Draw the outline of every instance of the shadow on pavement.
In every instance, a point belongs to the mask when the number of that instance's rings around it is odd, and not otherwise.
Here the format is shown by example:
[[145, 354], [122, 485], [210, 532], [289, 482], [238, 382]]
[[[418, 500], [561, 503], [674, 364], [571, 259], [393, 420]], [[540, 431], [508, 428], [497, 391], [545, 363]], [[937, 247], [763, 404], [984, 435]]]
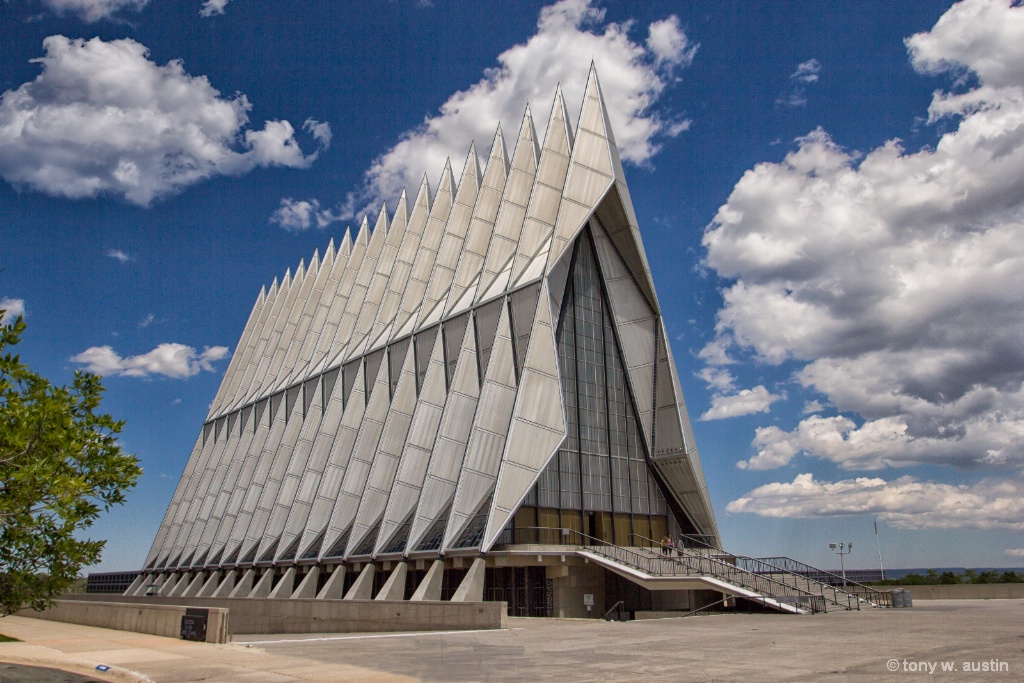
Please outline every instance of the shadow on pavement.
[[98, 679], [56, 669], [0, 662], [0, 683], [104, 683]]

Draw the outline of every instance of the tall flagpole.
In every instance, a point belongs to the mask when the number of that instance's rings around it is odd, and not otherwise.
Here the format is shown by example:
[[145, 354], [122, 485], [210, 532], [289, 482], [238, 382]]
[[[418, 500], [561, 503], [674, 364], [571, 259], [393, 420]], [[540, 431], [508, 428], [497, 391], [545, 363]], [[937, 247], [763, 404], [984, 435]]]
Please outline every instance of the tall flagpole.
[[873, 518], [874, 526], [874, 530], [876, 541], [876, 546], [878, 553], [879, 560], [881, 573], [881, 578], [884, 582], [885, 578], [884, 567], [882, 562], [882, 558], [879, 541], [878, 534], [877, 518]]

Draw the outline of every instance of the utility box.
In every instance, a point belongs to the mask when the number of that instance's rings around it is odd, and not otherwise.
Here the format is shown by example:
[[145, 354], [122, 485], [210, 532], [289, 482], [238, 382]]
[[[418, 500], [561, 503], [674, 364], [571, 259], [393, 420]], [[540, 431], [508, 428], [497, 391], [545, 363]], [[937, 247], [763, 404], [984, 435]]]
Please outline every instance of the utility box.
[[181, 617], [180, 634], [182, 639], [201, 642], [206, 642], [207, 627], [209, 614], [208, 609], [187, 608], [185, 615]]
[[892, 605], [894, 608], [913, 607], [911, 592], [904, 590], [891, 590], [890, 593], [892, 601]]

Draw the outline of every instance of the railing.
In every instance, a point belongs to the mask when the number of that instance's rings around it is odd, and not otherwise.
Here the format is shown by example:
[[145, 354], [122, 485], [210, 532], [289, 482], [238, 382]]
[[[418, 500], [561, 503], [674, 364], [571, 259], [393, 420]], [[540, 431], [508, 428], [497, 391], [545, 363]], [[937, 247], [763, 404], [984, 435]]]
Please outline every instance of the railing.
[[[613, 605], [601, 618], [607, 621], [617, 620], [618, 621], [627, 621], [628, 619], [623, 616], [629, 613], [625, 609], [625, 605], [624, 601], [620, 600]], [[615, 613], [614, 618], [611, 614]]]
[[[499, 535], [494, 545], [526, 545], [530, 544], [547, 545], [576, 545], [571, 534], [575, 533], [583, 535], [580, 531], [574, 529], [559, 527], [506, 527]], [[589, 542], [585, 545], [594, 544]]]
[[[845, 606], [849, 609], [859, 609], [862, 601], [877, 607], [893, 607], [893, 598], [889, 593], [877, 590], [859, 583], [848, 580], [833, 573], [816, 568], [788, 557], [755, 558], [739, 555], [733, 555], [718, 547], [703, 540], [710, 536], [698, 534], [680, 534], [679, 537], [708, 550], [728, 555], [734, 559], [737, 565], [755, 573], [782, 574], [792, 574], [842, 594], [851, 595], [857, 600], [846, 599]], [[836, 601], [837, 605], [844, 606], [842, 602]]]
[[[842, 576], [816, 568], [789, 557], [753, 558], [737, 558], [744, 563], [751, 562], [762, 563], [786, 572], [806, 577], [812, 580], [819, 581], [818, 576], [828, 579], [824, 583], [837, 586], [842, 585], [842, 591], [853, 595], [860, 599], [881, 607], [892, 607], [892, 598], [890, 594], [850, 580], [845, 580]], [[757, 571], [747, 566], [746, 568], [752, 571]]]
[[[589, 549], [653, 576], [684, 576], [707, 575], [723, 579], [781, 602], [809, 607], [813, 611], [825, 611], [825, 605], [830, 604], [849, 610], [859, 610], [863, 601], [879, 607], [892, 607], [891, 594], [847, 580], [845, 588], [839, 588], [842, 578], [787, 557], [755, 558], [733, 554], [704, 541], [700, 535], [678, 535], [687, 542], [678, 544], [671, 555], [656, 553], [653, 549], [660, 547], [661, 543], [638, 534], [630, 534], [631, 547], [618, 546], [574, 529], [551, 527], [524, 527], [515, 529], [517, 543], [536, 543], [550, 545], [574, 545]], [[835, 581], [836, 585], [816, 579], [814, 575], [824, 575]]]
[[[829, 603], [847, 609], [859, 609], [859, 603], [855, 598], [826, 584], [816, 583], [776, 569], [770, 572], [758, 572], [712, 555], [707, 555], [701, 552], [695, 552], [685, 549], [671, 550], [668, 557], [689, 562], [697, 561], [725, 568], [723, 572], [713, 572], [712, 575], [722, 577], [739, 585], [755, 590], [763, 595], [767, 595], [778, 601], [807, 607], [813, 611], [826, 611], [825, 604]], [[760, 579], [769, 578], [771, 590], [765, 591], [762, 583], [749, 577]], [[737, 557], [708, 545], [708, 550], [715, 550], [727, 556], [731, 559]], [[639, 536], [644, 540], [652, 540]]]
[[860, 608], [860, 602], [858, 598], [850, 593], [830, 584], [818, 581], [799, 573], [789, 571], [764, 560], [742, 556], [735, 556], [735, 561], [738, 566], [754, 574], [770, 576], [797, 589], [813, 595], [819, 595], [833, 604], [851, 610]]
[[[713, 614], [753, 613], [755, 610], [750, 609], [749, 605], [758, 605], [764, 610], [775, 610], [767, 603], [767, 598], [760, 596], [727, 596], [721, 599], [681, 615], [679, 618], [699, 616], [707, 616]], [[822, 601], [820, 605], [806, 605], [813, 613], [826, 611], [824, 603], [819, 596], [806, 596], [815, 599], [808, 602]], [[734, 601], [732, 605], [727, 611], [725, 608], [730, 600]], [[745, 609], [740, 605], [747, 605]]]
[[[825, 603], [806, 599], [804, 595], [791, 595], [794, 588], [771, 577], [755, 574], [710, 555], [684, 553], [680, 555], [659, 555], [641, 547], [629, 548], [621, 547], [572, 529], [562, 529], [546, 527], [529, 527], [541, 531], [555, 531], [563, 541], [562, 545], [574, 545], [582, 549], [586, 549], [638, 570], [650, 576], [710, 576], [747, 589], [776, 601], [791, 604], [808, 603], [808, 608], [814, 611], [825, 611]], [[635, 534], [635, 538], [657, 544], [647, 538]]]

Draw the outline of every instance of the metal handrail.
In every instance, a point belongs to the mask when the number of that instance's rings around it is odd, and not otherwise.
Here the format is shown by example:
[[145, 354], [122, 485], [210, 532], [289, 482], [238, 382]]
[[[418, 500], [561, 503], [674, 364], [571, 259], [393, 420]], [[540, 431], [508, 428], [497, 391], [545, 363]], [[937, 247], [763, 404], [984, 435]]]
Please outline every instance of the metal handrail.
[[850, 593], [859, 597], [866, 595], [871, 597], [871, 601], [887, 606], [891, 606], [891, 596], [884, 592], [854, 581], [848, 580], [831, 572], [814, 567], [795, 559], [783, 556], [767, 558], [743, 558], [751, 559], [771, 565], [777, 566], [790, 573], [801, 575], [812, 573], [829, 577], [837, 582], [844, 582], [843, 592]]
[[[772, 572], [759, 572], [736, 566], [731, 563], [718, 560], [729, 567], [735, 567], [744, 572], [758, 576], [768, 576], [785, 587], [810, 597], [819, 596], [824, 600], [849, 610], [859, 609], [859, 603], [855, 599], [851, 605], [851, 596], [837, 589], [833, 586], [814, 581], [802, 576], [799, 578], [806, 582], [806, 587], [801, 587], [796, 580], [797, 575], [774, 567]], [[787, 583], [783, 580], [777, 579], [771, 576], [778, 573], [788, 574], [794, 577], [793, 583]], [[727, 555], [734, 558], [753, 559], [729, 554], [722, 552]], [[648, 541], [653, 540], [641, 535], [635, 534], [633, 535]], [[810, 590], [812, 583], [817, 585], [817, 592]], [[841, 593], [846, 596], [845, 602], [841, 601], [839, 595]], [[833, 597], [827, 596], [830, 590]]]
[[[747, 566], [742, 568], [752, 573], [762, 575], [789, 575], [793, 577], [792, 585], [781, 582], [785, 585], [809, 595], [818, 595], [836, 605], [850, 610], [855, 609], [860, 610], [860, 596], [853, 592], [838, 588], [834, 585], [816, 580], [799, 572], [791, 571], [773, 564], [769, 560], [777, 558], [753, 558], [746, 556], [729, 553], [722, 549], [705, 543], [706, 547], [728, 556]], [[885, 604], [892, 601], [888, 595], [876, 596], [876, 603]], [[806, 584], [806, 588], [801, 588], [798, 584], [797, 577]], [[781, 558], [796, 564], [801, 564], [790, 558]], [[648, 541], [653, 540], [642, 536], [633, 534]], [[817, 588], [817, 592], [810, 590], [813, 584]], [[756, 568], [748, 565], [759, 565], [763, 566]], [[840, 600], [840, 595], [845, 596], [845, 600]], [[830, 591], [832, 598], [827, 597]], [[868, 592], [872, 590], [864, 587]]]
[[[864, 596], [868, 596], [869, 600], [877, 606], [892, 607], [892, 599], [889, 594], [839, 576], [833, 573], [813, 567], [797, 560], [785, 556], [765, 558], [755, 558], [739, 555], [731, 555], [738, 560], [761, 562], [775, 567], [784, 572], [801, 576], [817, 583], [834, 588], [842, 581], [843, 587], [840, 592], [853, 595], [860, 599]], [[694, 541], [709, 549], [728, 554], [725, 550], [700, 539], [712, 537], [705, 534], [679, 534], [679, 537]], [[821, 582], [806, 575], [810, 572], [830, 577], [837, 581], [831, 582]], [[786, 567], [787, 563], [799, 569], [792, 569]]]
[[700, 539], [705, 538], [713, 538], [714, 536], [707, 534], [678, 534], [676, 538], [683, 538], [700, 544], [709, 549], [721, 551], [721, 548]]
[[[790, 572], [757, 559], [745, 556], [728, 553], [721, 549], [713, 548], [725, 555], [744, 562], [759, 562], [769, 568], [760, 570], [743, 567], [738, 567], [755, 575], [763, 575], [774, 576], [780, 574], [784, 577], [788, 575], [793, 577], [792, 583], [787, 583], [781, 579], [776, 579], [782, 584], [792, 589], [811, 596], [818, 595], [835, 605], [850, 610], [860, 608], [858, 599], [847, 592], [839, 589], [832, 585], [814, 580], [794, 572]], [[801, 587], [797, 581], [797, 577], [807, 585]], [[813, 585], [817, 588], [817, 592], [810, 590]], [[845, 601], [840, 599], [840, 593], [845, 597]], [[652, 540], [647, 538], [640, 536], [646, 540]], [[827, 595], [831, 591], [831, 598]]]
[[622, 621], [622, 615], [626, 610], [624, 609], [625, 603], [621, 600], [617, 601], [602, 617], [603, 620], [610, 621], [612, 612], [616, 612], [620, 621]]
[[[807, 586], [806, 591], [813, 594], [812, 587], [816, 588], [819, 594], [840, 606], [845, 606], [849, 609], [859, 609], [859, 600], [848, 592], [828, 583], [821, 582], [799, 573], [789, 571], [765, 561], [759, 559], [736, 555], [737, 563], [743, 563], [748, 571], [758, 574], [791, 576], [795, 585], [800, 580]], [[845, 596], [845, 603], [840, 601], [840, 596]], [[828, 597], [827, 592], [831, 592], [832, 598]]]
[[696, 615], [702, 613], [700, 612], [711, 613], [709, 612], [704, 612], [717, 605], [723, 605], [729, 598], [728, 596], [709, 604], [703, 606], [695, 610], [693, 610], [682, 615], [680, 618], [684, 618]]
[[[559, 531], [563, 536], [574, 535], [591, 543], [581, 542], [576, 545], [606, 556], [614, 560], [640, 570], [651, 576], [712, 576], [726, 579], [730, 582], [780, 602], [776, 596], [783, 596], [787, 593], [778, 589], [794, 590], [795, 588], [768, 576], [758, 575], [719, 559], [707, 555], [651, 556], [638, 551], [616, 545], [574, 529], [547, 527], [524, 527], [544, 531]], [[634, 537], [650, 541], [650, 539], [634, 533]]]
[[[762, 596], [726, 596], [719, 600], [686, 613], [677, 618], [684, 618], [702, 614], [711, 614], [708, 610], [718, 605], [722, 605], [731, 599], [739, 599], [748, 600], [755, 603], [760, 604], [767, 609], [771, 609], [767, 602], [766, 598]], [[812, 613], [825, 611], [823, 606], [819, 609], [813, 605], [809, 605]], [[807, 596], [812, 598], [818, 596]], [[794, 606], [799, 608], [799, 604]]]

